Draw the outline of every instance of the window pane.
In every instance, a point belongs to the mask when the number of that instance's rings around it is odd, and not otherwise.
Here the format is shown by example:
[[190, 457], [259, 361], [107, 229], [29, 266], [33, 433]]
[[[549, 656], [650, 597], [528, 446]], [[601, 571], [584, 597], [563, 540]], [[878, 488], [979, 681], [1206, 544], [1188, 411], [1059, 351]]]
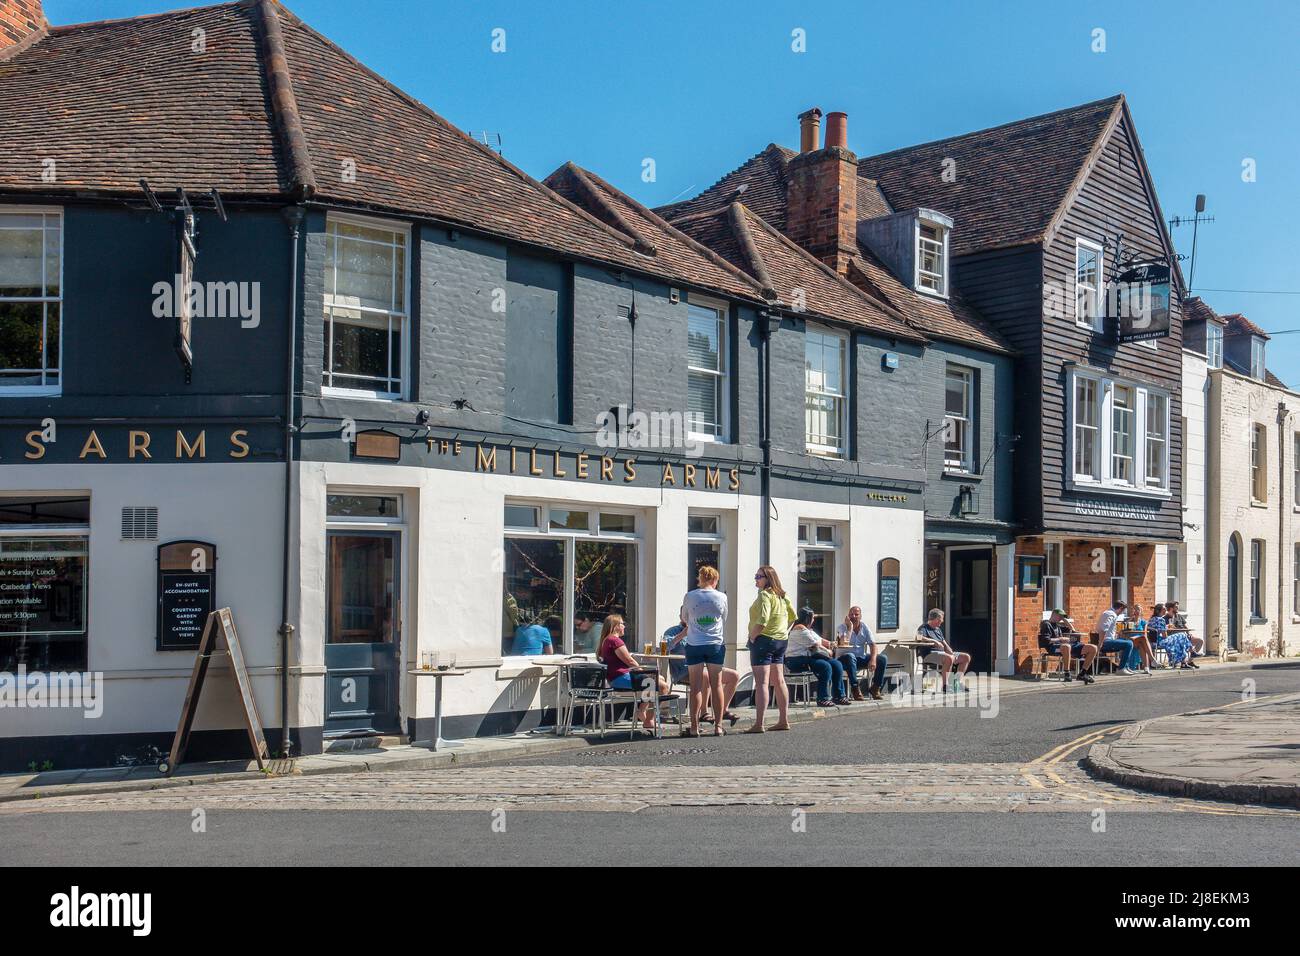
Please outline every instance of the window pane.
[[819, 525], [816, 532], [818, 544], [828, 544], [834, 542], [834, 530], [833, 526], [825, 525]]
[[551, 508], [549, 512], [549, 525], [551, 529], [560, 530], [589, 530], [589, 515], [588, 511], [567, 510]]
[[349, 643], [379, 644], [394, 641], [396, 634], [396, 600], [395, 535], [389, 534], [329, 534], [327, 644]]
[[[18, 216], [0, 215], [0, 296], [35, 297], [45, 295], [43, 286], [44, 242], [40, 216]], [[34, 221], [34, 228], [5, 228], [9, 226]]]
[[392, 518], [400, 517], [400, 499], [395, 496], [331, 494], [327, 495], [327, 515], [334, 517], [353, 517]]
[[719, 527], [719, 520], [717, 516], [711, 515], [691, 515], [688, 519], [688, 532], [691, 534], [717, 534]]
[[539, 522], [538, 509], [534, 507], [506, 504], [504, 511], [504, 522], [506, 527], [536, 529]]
[[806, 550], [800, 552], [800, 569], [798, 577], [797, 608], [811, 607], [816, 615], [813, 628], [826, 637], [828, 627], [833, 635], [833, 626], [838, 622], [834, 607], [835, 561], [836, 552], [829, 550]]
[[83, 525], [89, 523], [89, 499], [84, 497], [32, 496], [0, 497], [0, 526], [14, 526]]
[[43, 320], [46, 306], [41, 303], [0, 302], [0, 371], [4, 371], [3, 385], [42, 385], [43, 357]]
[[719, 320], [719, 314], [716, 310], [690, 304], [688, 316], [688, 363], [691, 368], [721, 371], [721, 332]]
[[720, 431], [720, 393], [722, 378], [719, 376], [691, 371], [688, 378], [687, 408], [691, 431], [707, 435], [717, 435]]
[[606, 513], [600, 513], [600, 532], [605, 533], [623, 533], [630, 534], [635, 532], [635, 517], [631, 515]]
[[83, 536], [62, 538], [0, 538], [0, 579], [11, 583], [4, 595], [11, 600], [0, 605], [0, 671], [13, 673], [21, 663], [29, 671], [82, 671], [86, 668], [87, 598], [87, 539]]
[[624, 640], [635, 652], [638, 635], [636, 612], [636, 545], [629, 543], [585, 540], [576, 540], [574, 575], [574, 614], [586, 613], [596, 620], [602, 620], [610, 614], [618, 614], [624, 617], [626, 629]]
[[698, 581], [698, 572], [700, 567], [708, 565], [717, 569], [722, 577], [716, 586], [720, 590], [725, 590], [725, 583], [726, 577], [721, 566], [721, 544], [717, 542], [693, 541], [688, 544], [688, 588], [696, 588]]
[[405, 235], [387, 230], [332, 220], [328, 227], [333, 241], [327, 243], [325, 287], [327, 297], [333, 295], [333, 304], [390, 311], [404, 311]]
[[565, 549], [569, 542], [556, 539], [527, 539], [507, 538], [505, 542], [504, 595], [502, 649], [503, 655], [542, 653], [548, 648], [556, 652], [561, 652], [563, 640], [565, 588]]
[[398, 383], [392, 380], [390, 372], [390, 336], [388, 319], [375, 320], [355, 314], [340, 314], [336, 309], [333, 316], [333, 338], [330, 371], [335, 376], [345, 376], [340, 380], [335, 380], [332, 384], [343, 387], [372, 388], [383, 391], [395, 391]]

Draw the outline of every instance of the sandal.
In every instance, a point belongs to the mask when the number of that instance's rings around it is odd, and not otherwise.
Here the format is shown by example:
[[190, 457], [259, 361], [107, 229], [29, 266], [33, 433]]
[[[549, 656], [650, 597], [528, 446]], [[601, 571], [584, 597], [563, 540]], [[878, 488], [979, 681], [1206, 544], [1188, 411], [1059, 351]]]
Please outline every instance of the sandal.
[[760, 725], [756, 724], [743, 732], [744, 734], [761, 734], [766, 732], [765, 728]]
[[740, 717], [732, 712], [728, 711], [724, 713], [724, 719], [728, 720], [733, 729]]
[[689, 728], [685, 728], [680, 732], [680, 737], [687, 738], [697, 738], [701, 736], [697, 730], [693, 730]]
[[715, 725], [712, 735], [718, 737], [725, 735], [727, 733], [721, 725]]
[[791, 728], [789, 723], [782, 725], [781, 724], [775, 725], [768, 729], [772, 731], [789, 731]]

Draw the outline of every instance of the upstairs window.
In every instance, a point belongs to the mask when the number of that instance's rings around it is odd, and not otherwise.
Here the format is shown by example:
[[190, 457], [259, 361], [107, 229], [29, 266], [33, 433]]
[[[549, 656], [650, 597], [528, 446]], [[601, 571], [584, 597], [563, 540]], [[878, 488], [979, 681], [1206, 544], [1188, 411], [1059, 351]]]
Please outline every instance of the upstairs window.
[[947, 247], [948, 229], [939, 224], [918, 219], [916, 262], [916, 286], [918, 290], [928, 292], [941, 296], [947, 296], [947, 269], [948, 251]]
[[1080, 326], [1097, 331], [1102, 331], [1102, 272], [1103, 258], [1101, 246], [1086, 239], [1078, 239], [1076, 243], [1076, 323]]
[[1293, 506], [1300, 509], [1300, 433], [1293, 434]]
[[0, 395], [58, 395], [61, 388], [62, 218], [60, 210], [23, 210], [0, 212]]
[[406, 341], [408, 333], [408, 233], [407, 227], [331, 216], [327, 223], [324, 280], [324, 350], [323, 387], [332, 392], [370, 398], [399, 399], [406, 395]]
[[1169, 453], [1171, 430], [1169, 396], [1164, 392], [1138, 383], [1119, 381], [1076, 368], [1071, 373], [1072, 402], [1070, 435], [1072, 443], [1073, 480], [1077, 483], [1105, 490], [1167, 494], [1170, 483]]
[[969, 473], [973, 470], [972, 452], [973, 404], [973, 370], [949, 364], [946, 370], [945, 439], [944, 470]]
[[806, 416], [806, 449], [809, 454], [831, 457], [845, 457], [847, 448], [847, 336], [832, 331], [808, 326], [805, 337]]
[[1145, 415], [1145, 485], [1152, 488], [1166, 488], [1168, 484], [1168, 455], [1169, 437], [1167, 432], [1169, 420], [1166, 395], [1154, 392], [1147, 392]]
[[1267, 437], [1265, 425], [1256, 423], [1252, 426], [1251, 435], [1250, 460], [1251, 486], [1251, 497], [1254, 502], [1264, 503], [1267, 499], [1266, 465], [1267, 461]]
[[724, 434], [724, 413], [726, 397], [726, 362], [725, 349], [726, 310], [720, 307], [691, 303], [688, 307], [687, 361], [688, 367], [688, 407], [689, 427], [692, 437], [721, 441]]
[[1136, 421], [1136, 408], [1134, 402], [1134, 389], [1127, 386], [1117, 385], [1113, 387], [1112, 404], [1112, 426], [1111, 447], [1112, 451], [1111, 476], [1114, 482], [1130, 485], [1134, 483], [1135, 470], [1134, 466], [1136, 457], [1134, 440]]
[[1075, 381], [1074, 424], [1074, 477], [1099, 481], [1101, 477], [1099, 462], [1100, 436], [1099, 421], [1098, 380], [1080, 377]]
[[1222, 368], [1223, 362], [1223, 354], [1224, 332], [1223, 328], [1214, 322], [1206, 322], [1206, 346], [1207, 368], [1212, 369]]
[[1264, 380], [1266, 376], [1265, 361], [1265, 341], [1257, 336], [1251, 336], [1251, 377], [1260, 380]]

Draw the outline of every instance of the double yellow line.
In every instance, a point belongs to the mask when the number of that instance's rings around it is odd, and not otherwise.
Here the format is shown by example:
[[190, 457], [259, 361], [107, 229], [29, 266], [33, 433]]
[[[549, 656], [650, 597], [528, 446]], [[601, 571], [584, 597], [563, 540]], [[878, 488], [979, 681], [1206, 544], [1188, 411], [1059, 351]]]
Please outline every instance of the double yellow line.
[[[1057, 773], [1055, 768], [1077, 751], [1100, 741], [1106, 736], [1118, 734], [1134, 723], [1130, 723], [1089, 733], [1054, 748], [1024, 765], [1019, 772], [1032, 787], [1041, 790], [1056, 790], [1085, 801], [1108, 803], [1142, 804], [1165, 811], [1190, 812], [1217, 815], [1295, 816], [1295, 811], [1278, 808], [1256, 807], [1245, 805], [1239, 807], [1209, 806], [1200, 801], [1174, 797], [1143, 796], [1120, 792], [1111, 792], [1090, 789], [1068, 782]], [[1196, 713], [1206, 713], [1245, 705], [1256, 704], [1289, 694], [1274, 694], [1203, 709]], [[1038, 777], [1039, 772], [1056, 786], [1051, 787]]]

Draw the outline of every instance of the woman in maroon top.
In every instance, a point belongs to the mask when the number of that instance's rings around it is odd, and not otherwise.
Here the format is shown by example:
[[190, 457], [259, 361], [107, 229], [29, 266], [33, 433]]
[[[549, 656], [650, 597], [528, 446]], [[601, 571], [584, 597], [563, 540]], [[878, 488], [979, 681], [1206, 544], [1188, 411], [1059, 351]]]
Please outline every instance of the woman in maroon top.
[[[632, 690], [630, 671], [641, 666], [634, 659], [624, 643], [625, 624], [622, 615], [612, 614], [604, 619], [596, 658], [606, 666], [608, 683], [615, 690]], [[643, 727], [653, 730], [655, 725], [647, 702], [637, 706], [636, 718], [642, 722]], [[663, 678], [659, 677], [657, 681], [659, 694], [668, 693], [668, 687]]]

